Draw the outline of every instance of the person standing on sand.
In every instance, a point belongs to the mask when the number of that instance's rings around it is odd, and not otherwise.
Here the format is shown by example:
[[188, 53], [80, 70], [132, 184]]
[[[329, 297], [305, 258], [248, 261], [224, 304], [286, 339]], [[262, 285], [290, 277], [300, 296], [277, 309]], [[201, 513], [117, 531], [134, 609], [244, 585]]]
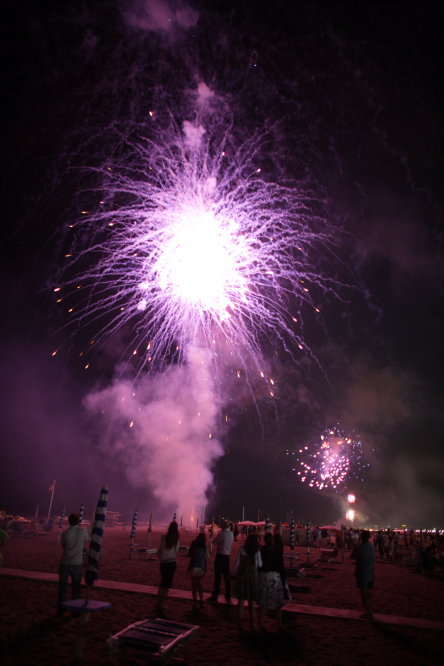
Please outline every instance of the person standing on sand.
[[361, 590], [361, 595], [364, 606], [366, 612], [361, 617], [365, 619], [373, 620], [372, 607], [372, 594], [375, 575], [374, 563], [375, 557], [375, 551], [372, 544], [369, 542], [370, 534], [366, 529], [361, 532], [361, 544], [355, 548], [351, 556], [356, 562], [355, 575], [357, 583], [357, 587]]
[[[79, 526], [79, 515], [73, 512], [69, 517], [68, 521], [70, 527], [62, 533], [61, 542], [63, 553], [60, 563], [59, 572], [59, 583], [57, 603], [57, 617], [63, 617], [65, 610], [61, 604], [66, 601], [66, 596], [69, 577], [71, 577], [72, 587], [72, 600], [79, 599], [81, 586], [83, 555], [83, 548], [88, 539], [88, 535], [87, 531]], [[78, 614], [73, 612], [72, 615], [77, 616]]]
[[256, 534], [250, 534], [247, 538], [244, 545], [239, 548], [236, 562], [233, 571], [234, 585], [233, 596], [238, 599], [237, 614], [238, 630], [242, 630], [241, 624], [245, 599], [248, 603], [250, 625], [251, 631], [254, 631], [255, 605], [260, 599], [259, 579], [258, 570], [262, 565], [262, 561], [259, 549], [259, 542]]
[[160, 563], [161, 583], [159, 587], [156, 606], [156, 610], [162, 615], [164, 611], [164, 604], [171, 586], [176, 569], [176, 555], [179, 549], [179, 531], [177, 522], [173, 521], [170, 524], [166, 535], [161, 535], [161, 543], [157, 553]]
[[191, 578], [192, 586], [193, 610], [197, 611], [199, 608], [197, 602], [197, 597], [199, 594], [200, 604], [200, 608], [204, 609], [202, 581], [206, 567], [206, 562], [209, 558], [209, 554], [206, 545], [206, 537], [204, 532], [201, 532], [191, 544], [189, 550], [190, 562], [187, 570]]
[[207, 599], [212, 603], [217, 603], [221, 585], [221, 579], [223, 575], [225, 586], [225, 598], [227, 603], [231, 603], [231, 589], [230, 566], [230, 554], [233, 542], [233, 534], [230, 529], [230, 525], [228, 521], [224, 521], [222, 525], [222, 530], [215, 539], [211, 542], [217, 546], [217, 553], [215, 558], [214, 567], [215, 576], [214, 577], [214, 585], [212, 595]]

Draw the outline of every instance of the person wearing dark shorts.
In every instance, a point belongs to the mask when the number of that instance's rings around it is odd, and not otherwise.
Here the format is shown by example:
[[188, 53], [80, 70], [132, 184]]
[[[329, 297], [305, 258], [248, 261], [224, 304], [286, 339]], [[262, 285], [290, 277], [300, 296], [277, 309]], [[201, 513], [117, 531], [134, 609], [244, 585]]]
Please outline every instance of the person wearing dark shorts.
[[375, 575], [374, 565], [375, 555], [375, 551], [373, 546], [370, 542], [370, 535], [368, 531], [362, 529], [361, 536], [361, 544], [355, 548], [351, 556], [355, 560], [356, 564], [355, 575], [357, 583], [357, 588], [361, 590], [361, 595], [365, 610], [362, 618], [371, 620], [373, 619], [372, 608], [372, 594]]

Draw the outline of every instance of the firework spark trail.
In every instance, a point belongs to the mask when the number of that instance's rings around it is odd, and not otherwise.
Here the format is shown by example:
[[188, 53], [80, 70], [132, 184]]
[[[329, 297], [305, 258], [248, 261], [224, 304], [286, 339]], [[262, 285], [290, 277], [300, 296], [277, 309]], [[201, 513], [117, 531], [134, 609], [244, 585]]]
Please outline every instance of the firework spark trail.
[[304, 184], [287, 178], [275, 183], [260, 167], [272, 138], [273, 129], [257, 131], [238, 146], [231, 133], [231, 126], [207, 132], [199, 119], [193, 124], [184, 120], [181, 127], [168, 116], [159, 120], [153, 111], [149, 123], [120, 135], [112, 157], [97, 166], [85, 169], [84, 175], [97, 183], [82, 191], [88, 206], [70, 228], [74, 233], [64, 269], [57, 276], [57, 287], [69, 303], [70, 321], [81, 327], [97, 322], [97, 333], [87, 346], [96, 348], [121, 327], [131, 322], [133, 333], [126, 358], [137, 355], [139, 373], [153, 366], [159, 369], [175, 344], [180, 361], [185, 347], [190, 342], [204, 343], [219, 358], [227, 347], [248, 376], [247, 358], [253, 359], [256, 371], [253, 382], [266, 367], [261, 347], [279, 342], [294, 357], [295, 348], [311, 353], [303, 337], [302, 308], [309, 308], [322, 324], [320, 299], [329, 291], [338, 299], [345, 282], [338, 275], [338, 234], [325, 220], [326, 203]]
[[[299, 449], [296, 460], [299, 464], [294, 470], [301, 478], [301, 482], [308, 482], [309, 487], [315, 487], [321, 490], [329, 488], [337, 492], [339, 487], [352, 475], [357, 476], [357, 472], [368, 466], [362, 462], [362, 444], [359, 438], [347, 436], [338, 424], [324, 431], [320, 438]], [[355, 495], [349, 495], [349, 502], [355, 501]]]

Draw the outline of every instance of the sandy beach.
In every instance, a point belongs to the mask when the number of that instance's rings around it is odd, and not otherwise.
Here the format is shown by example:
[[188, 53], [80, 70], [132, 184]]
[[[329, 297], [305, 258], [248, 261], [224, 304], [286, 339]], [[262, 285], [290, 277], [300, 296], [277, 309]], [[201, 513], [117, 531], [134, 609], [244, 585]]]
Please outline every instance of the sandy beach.
[[[406, 626], [402, 623], [376, 622], [325, 616], [291, 611], [302, 605], [317, 609], [330, 609], [362, 611], [359, 593], [355, 586], [354, 569], [348, 552], [329, 568], [309, 572], [292, 593], [292, 600], [284, 614], [285, 632], [278, 635], [273, 617], [266, 617], [264, 634], [249, 632], [248, 613], [244, 613], [244, 633], [237, 630], [235, 606], [205, 604], [205, 609], [197, 615], [192, 613], [190, 581], [186, 572], [188, 561], [185, 553], [180, 553], [173, 589], [188, 592], [187, 598], [170, 598], [167, 603], [169, 619], [199, 625], [200, 629], [188, 646], [187, 659], [188, 664], [225, 664], [229, 662], [241, 665], [258, 664], [342, 664], [350, 658], [354, 663], [409, 664], [426, 663], [442, 654], [444, 646], [444, 632], [418, 626]], [[34, 538], [11, 538], [3, 551], [1, 618], [2, 664], [68, 664], [72, 661], [78, 628], [78, 620], [69, 618], [57, 619], [55, 605], [57, 590], [56, 580], [36, 580], [19, 577], [17, 570], [57, 575], [61, 552], [56, 533]], [[392, 565], [377, 558], [374, 597], [374, 614], [444, 622], [444, 575], [440, 571], [432, 577], [412, 573], [407, 567]], [[119, 664], [119, 655], [109, 657], [107, 642], [109, 636], [140, 620], [156, 617], [155, 596], [151, 593], [109, 589], [96, 585], [90, 597], [111, 603], [111, 608], [93, 615], [88, 624], [83, 664]], [[157, 587], [160, 581], [158, 560], [129, 559], [129, 528], [106, 528], [103, 547], [107, 552], [100, 567], [98, 580]], [[203, 584], [206, 597], [212, 592], [214, 551], [210, 558]], [[136, 533], [136, 543], [147, 546], [147, 528], [141, 526]], [[195, 534], [181, 532], [180, 545], [189, 545]], [[153, 531], [150, 548], [159, 546], [161, 529]], [[233, 566], [241, 542], [239, 538], [232, 548], [231, 561]], [[305, 561], [304, 549], [300, 548], [301, 559]]]

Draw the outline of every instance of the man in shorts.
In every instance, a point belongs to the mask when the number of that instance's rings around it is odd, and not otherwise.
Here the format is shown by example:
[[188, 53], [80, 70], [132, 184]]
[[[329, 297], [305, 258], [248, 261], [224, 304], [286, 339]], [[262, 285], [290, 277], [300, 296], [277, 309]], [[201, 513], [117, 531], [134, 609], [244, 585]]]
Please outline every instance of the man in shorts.
[[357, 586], [361, 591], [361, 595], [364, 606], [366, 612], [362, 616], [362, 618], [371, 620], [373, 619], [372, 608], [372, 595], [375, 572], [374, 567], [375, 553], [373, 545], [370, 542], [370, 533], [366, 530], [362, 530], [361, 535], [361, 544], [355, 548], [351, 556], [356, 562], [355, 576], [357, 582]]

